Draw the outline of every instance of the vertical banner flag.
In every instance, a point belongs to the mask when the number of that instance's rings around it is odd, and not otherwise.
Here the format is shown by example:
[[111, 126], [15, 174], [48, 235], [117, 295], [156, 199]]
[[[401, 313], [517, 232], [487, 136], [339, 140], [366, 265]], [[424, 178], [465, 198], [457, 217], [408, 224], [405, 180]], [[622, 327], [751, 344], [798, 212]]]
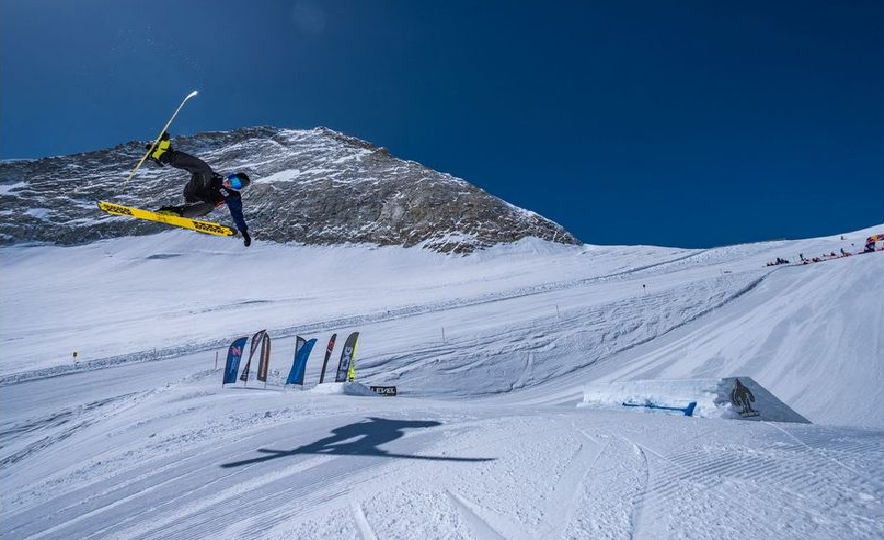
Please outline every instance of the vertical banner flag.
[[326, 370], [326, 366], [331, 356], [334, 346], [336, 338], [336, 334], [333, 334], [330, 339], [328, 343], [322, 367], [319, 383], [322, 384], [324, 380], [324, 375]]
[[342, 382], [346, 381], [351, 371], [351, 365], [355, 357], [356, 346], [359, 332], [353, 332], [348, 337], [344, 345], [335, 378], [335, 382]]
[[249, 358], [239, 379], [245, 383], [248, 379], [250, 370], [250, 366], [252, 358], [259, 344], [263, 342], [263, 336], [267, 330], [261, 330], [253, 335], [251, 339], [250, 352]]
[[306, 365], [313, 347], [317, 341], [315, 338], [307, 341], [300, 337], [297, 337], [296, 351], [292, 367], [286, 382], [286, 384], [296, 384], [303, 385]]
[[350, 366], [348, 372], [348, 382], [355, 382], [355, 364], [356, 350], [356, 346], [354, 345], [353, 352], [351, 356]]
[[257, 374], [257, 379], [266, 383], [269, 366], [270, 353], [271, 349], [271, 337], [265, 332], [262, 338], [260, 358]]
[[248, 335], [237, 339], [233, 341], [229, 348], [222, 384], [234, 383], [236, 380], [244, 345], [248, 338]]
[[307, 341], [299, 336], [296, 336], [296, 348], [294, 356], [293, 363], [286, 381], [285, 385], [292, 384], [295, 379], [296, 375], [296, 369], [298, 357], [302, 348]]

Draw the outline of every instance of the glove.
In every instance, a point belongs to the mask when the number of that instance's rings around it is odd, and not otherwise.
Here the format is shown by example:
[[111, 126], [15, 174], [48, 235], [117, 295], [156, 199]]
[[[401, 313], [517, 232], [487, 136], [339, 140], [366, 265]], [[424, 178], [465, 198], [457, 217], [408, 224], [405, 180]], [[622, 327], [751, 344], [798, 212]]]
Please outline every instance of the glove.
[[245, 247], [249, 247], [251, 244], [251, 240], [252, 242], [251, 236], [245, 231], [241, 231], [243, 238], [243, 243]]

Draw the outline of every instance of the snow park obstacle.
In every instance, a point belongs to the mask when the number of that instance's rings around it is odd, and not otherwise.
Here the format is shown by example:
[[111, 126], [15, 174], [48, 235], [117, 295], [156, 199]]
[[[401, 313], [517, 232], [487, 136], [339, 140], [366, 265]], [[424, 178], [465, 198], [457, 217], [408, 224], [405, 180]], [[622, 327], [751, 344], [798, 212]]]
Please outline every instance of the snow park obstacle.
[[360, 383], [344, 381], [345, 382], [329, 382], [317, 385], [305, 392], [316, 395], [344, 395], [374, 397], [379, 395], [368, 387]]
[[811, 423], [750, 377], [729, 377], [716, 379], [649, 380], [596, 382], [585, 385], [583, 402], [577, 405], [583, 408], [608, 409], [663, 413], [682, 416], [725, 419], [804, 423]]

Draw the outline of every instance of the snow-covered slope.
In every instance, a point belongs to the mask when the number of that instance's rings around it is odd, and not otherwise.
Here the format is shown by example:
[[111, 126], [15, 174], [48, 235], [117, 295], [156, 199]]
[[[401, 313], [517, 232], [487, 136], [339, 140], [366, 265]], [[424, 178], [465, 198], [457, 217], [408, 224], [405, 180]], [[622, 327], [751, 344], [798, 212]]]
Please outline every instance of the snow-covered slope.
[[[281, 245], [259, 241], [246, 251], [226, 241], [176, 231], [148, 237], [108, 240], [77, 247], [19, 246], [3, 248], [0, 342], [0, 470], [3, 538], [291, 538], [719, 538], [730, 535], [766, 538], [876, 538], [884, 534], [884, 299], [884, 252], [805, 265], [766, 267], [768, 260], [859, 249], [864, 238], [881, 227], [835, 237], [691, 250], [637, 246], [567, 246], [529, 239], [462, 257], [396, 247]], [[726, 377], [751, 376], [813, 425], [732, 422], [578, 408], [586, 382]], [[319, 338], [307, 370], [307, 389], [317, 383], [325, 341], [333, 332], [341, 336], [360, 330], [357, 379], [366, 384], [395, 384], [400, 396], [387, 398], [308, 392], [255, 382], [222, 389], [214, 358], [235, 338], [264, 328], [274, 337], [271, 369], [284, 373], [291, 364], [295, 335]]]
[[[322, 338], [336, 331], [372, 325], [360, 341], [361, 370], [375, 378], [402, 383], [405, 393], [474, 395], [503, 392], [549, 381], [559, 386], [572, 381], [577, 394], [588, 376], [598, 380], [751, 376], [812, 421], [884, 427], [884, 371], [882, 367], [884, 305], [878, 293], [883, 278], [879, 253], [800, 266], [766, 267], [768, 259], [834, 251], [864, 239], [868, 231], [852, 234], [847, 241], [832, 238], [735, 246], [699, 251], [649, 247], [562, 246], [530, 239], [465, 258], [399, 248], [284, 246], [259, 242], [250, 251], [220, 240], [176, 231], [146, 238], [106, 241], [78, 247], [20, 247], [3, 249], [2, 382], [123, 362], [167, 358], [202, 349], [212, 356], [236, 337], [267, 327], [276, 339], [302, 334]], [[862, 400], [840, 398], [861, 395]]]

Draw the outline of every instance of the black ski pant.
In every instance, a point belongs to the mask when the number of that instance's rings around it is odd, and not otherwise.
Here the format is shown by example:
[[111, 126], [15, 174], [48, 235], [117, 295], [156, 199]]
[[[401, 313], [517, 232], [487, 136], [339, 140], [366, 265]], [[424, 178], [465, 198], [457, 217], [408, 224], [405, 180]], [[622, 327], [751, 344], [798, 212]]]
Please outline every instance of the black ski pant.
[[170, 166], [190, 172], [192, 176], [189, 182], [185, 185], [183, 193], [186, 204], [167, 208], [172, 209], [184, 217], [192, 218], [205, 216], [215, 209], [215, 204], [206, 199], [205, 193], [209, 191], [214, 172], [208, 164], [196, 157], [180, 151], [171, 150], [164, 155], [162, 161]]

